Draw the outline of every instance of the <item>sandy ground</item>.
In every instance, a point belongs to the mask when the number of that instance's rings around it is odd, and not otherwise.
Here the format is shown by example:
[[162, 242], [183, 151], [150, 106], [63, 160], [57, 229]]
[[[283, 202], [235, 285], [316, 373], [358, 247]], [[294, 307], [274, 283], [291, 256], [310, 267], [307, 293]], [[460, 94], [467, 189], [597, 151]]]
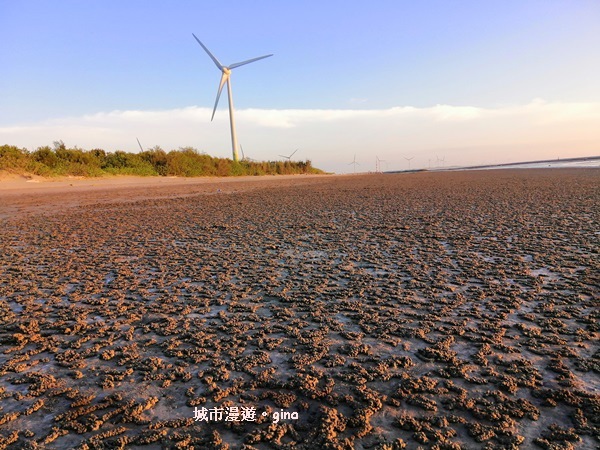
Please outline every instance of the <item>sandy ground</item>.
[[131, 177], [127, 176], [92, 178], [63, 177], [50, 179], [34, 176], [22, 176], [10, 174], [0, 174], [0, 218], [7, 218], [29, 212], [51, 211], [57, 208], [73, 207], [106, 202], [129, 202], [144, 199], [153, 199], [191, 196], [203, 194], [236, 193], [266, 186], [275, 187], [287, 185], [291, 181], [296, 185], [318, 182], [330, 177], [329, 175], [281, 175], [257, 177], [253, 176], [216, 178], [212, 177], [185, 178], [179, 177]]
[[72, 448], [417, 449], [597, 448], [600, 443], [600, 256], [600, 170], [556, 169], [356, 176], [278, 177], [243, 179], [150, 179], [66, 180], [48, 183], [4, 179], [0, 185], [0, 449]]

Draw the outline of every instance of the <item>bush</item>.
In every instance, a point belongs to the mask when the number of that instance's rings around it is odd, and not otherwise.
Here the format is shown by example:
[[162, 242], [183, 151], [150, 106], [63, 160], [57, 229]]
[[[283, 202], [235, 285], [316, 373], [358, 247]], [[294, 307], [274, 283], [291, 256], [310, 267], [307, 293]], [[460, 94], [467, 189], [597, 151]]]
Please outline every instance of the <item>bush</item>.
[[154, 169], [157, 174], [164, 176], [168, 174], [168, 162], [167, 153], [162, 149], [158, 146], [153, 148], [153, 149], [139, 153], [140, 158], [151, 165]]
[[0, 147], [0, 170], [7, 170], [11, 171], [16, 170], [21, 170], [25, 169], [28, 163], [29, 159], [29, 155], [26, 149], [20, 149], [16, 146], [4, 145]]
[[225, 176], [324, 173], [318, 169], [313, 168], [310, 161], [300, 162], [285, 161], [253, 162], [245, 160], [236, 162], [226, 158], [214, 158], [191, 147], [186, 147], [166, 152], [157, 146], [150, 150], [139, 153], [130, 153], [119, 150], [114, 152], [107, 152], [101, 149], [87, 151], [77, 148], [69, 148], [61, 141], [55, 141], [52, 148], [48, 146], [40, 147], [30, 154], [27, 150], [8, 145], [0, 146], [0, 170], [9, 170], [15, 172], [28, 172], [44, 176], [68, 175], [94, 177], [110, 174], [119, 175], [160, 176], [181, 176], [185, 177], [204, 176]]
[[128, 153], [121, 151], [117, 151], [113, 153], [109, 153], [104, 157], [102, 169], [108, 173], [116, 174], [147, 176], [158, 175], [152, 164], [143, 158], [140, 154]]
[[59, 164], [59, 159], [56, 153], [49, 147], [45, 146], [46, 147], [41, 147], [36, 150], [32, 153], [32, 157], [34, 161], [42, 164], [50, 168], [56, 168]]

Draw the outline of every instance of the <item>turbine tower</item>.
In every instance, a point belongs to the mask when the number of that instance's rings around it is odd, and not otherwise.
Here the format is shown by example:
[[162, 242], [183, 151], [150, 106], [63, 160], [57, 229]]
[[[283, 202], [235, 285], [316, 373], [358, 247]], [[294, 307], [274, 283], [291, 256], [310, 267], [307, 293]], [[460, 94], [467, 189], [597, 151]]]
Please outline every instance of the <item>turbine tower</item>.
[[354, 165], [354, 173], [356, 173], [356, 165], [361, 165], [357, 162], [356, 161], [356, 155], [355, 153], [353, 161], [348, 164], [350, 165]]
[[383, 173], [383, 171], [381, 165], [382, 162], [386, 163], [386, 169], [388, 165], [388, 164], [386, 160], [379, 159], [377, 155], [376, 158], [376, 173]]
[[437, 168], [438, 166], [439, 168], [439, 164], [440, 162], [442, 163], [442, 167], [444, 167], [445, 160], [445, 156], [442, 157], [444, 158], [440, 158], [440, 157], [436, 155]]
[[213, 120], [219, 100], [225, 82], [227, 85], [229, 108], [230, 124], [232, 144], [233, 161], [238, 162], [239, 158], [237, 148], [237, 137], [235, 129], [234, 110], [231, 86], [230, 77], [232, 69], [272, 56], [274, 55], [271, 54], [250, 59], [245, 61], [231, 64], [228, 66], [223, 66], [218, 60], [198, 38], [192, 33], [195, 39], [211, 58], [217, 67], [222, 73], [220, 82], [212, 114], [211, 121]]

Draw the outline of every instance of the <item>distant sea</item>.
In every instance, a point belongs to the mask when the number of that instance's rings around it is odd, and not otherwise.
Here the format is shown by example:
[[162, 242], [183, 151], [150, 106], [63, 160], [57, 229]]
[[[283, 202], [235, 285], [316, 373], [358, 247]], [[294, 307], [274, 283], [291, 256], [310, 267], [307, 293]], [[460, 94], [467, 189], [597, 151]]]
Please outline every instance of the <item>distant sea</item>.
[[449, 167], [445, 170], [485, 170], [508, 169], [524, 169], [547, 168], [600, 168], [600, 157], [591, 157], [587, 158], [580, 158], [560, 160], [542, 161], [507, 164], [491, 165], [487, 166], [469, 167], [460, 168], [458, 167]]

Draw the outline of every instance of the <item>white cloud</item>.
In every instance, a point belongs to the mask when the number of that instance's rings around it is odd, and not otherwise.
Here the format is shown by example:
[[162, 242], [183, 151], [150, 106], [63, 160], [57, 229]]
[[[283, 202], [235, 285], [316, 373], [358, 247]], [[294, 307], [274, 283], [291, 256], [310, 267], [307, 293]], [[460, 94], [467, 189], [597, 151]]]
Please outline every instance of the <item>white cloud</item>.
[[[347, 163], [355, 152], [364, 163], [363, 169], [368, 171], [367, 162], [377, 156], [388, 161], [389, 168], [403, 168], [406, 163], [402, 156], [415, 155], [411, 167], [426, 167], [436, 154], [445, 156], [448, 164], [472, 164], [552, 157], [560, 157], [600, 154], [600, 132], [596, 130], [600, 119], [600, 103], [557, 103], [537, 99], [527, 104], [488, 108], [469, 106], [438, 105], [422, 108], [406, 106], [383, 109], [284, 109], [280, 110], [242, 109], [236, 112], [238, 137], [247, 155], [255, 159], [275, 159], [298, 148], [297, 157], [312, 160], [315, 165], [337, 172], [349, 171]], [[0, 127], [0, 144], [10, 144], [31, 149], [62, 139], [67, 145], [89, 149], [101, 147], [111, 152], [118, 149], [137, 151], [136, 136], [146, 148], [159, 145], [168, 150], [184, 146], [192, 146], [214, 155], [227, 156], [231, 155], [228, 113], [226, 109], [217, 110], [214, 121], [210, 122], [211, 108], [192, 107], [154, 111], [114, 111], [76, 117], [57, 118], [30, 124]]]

